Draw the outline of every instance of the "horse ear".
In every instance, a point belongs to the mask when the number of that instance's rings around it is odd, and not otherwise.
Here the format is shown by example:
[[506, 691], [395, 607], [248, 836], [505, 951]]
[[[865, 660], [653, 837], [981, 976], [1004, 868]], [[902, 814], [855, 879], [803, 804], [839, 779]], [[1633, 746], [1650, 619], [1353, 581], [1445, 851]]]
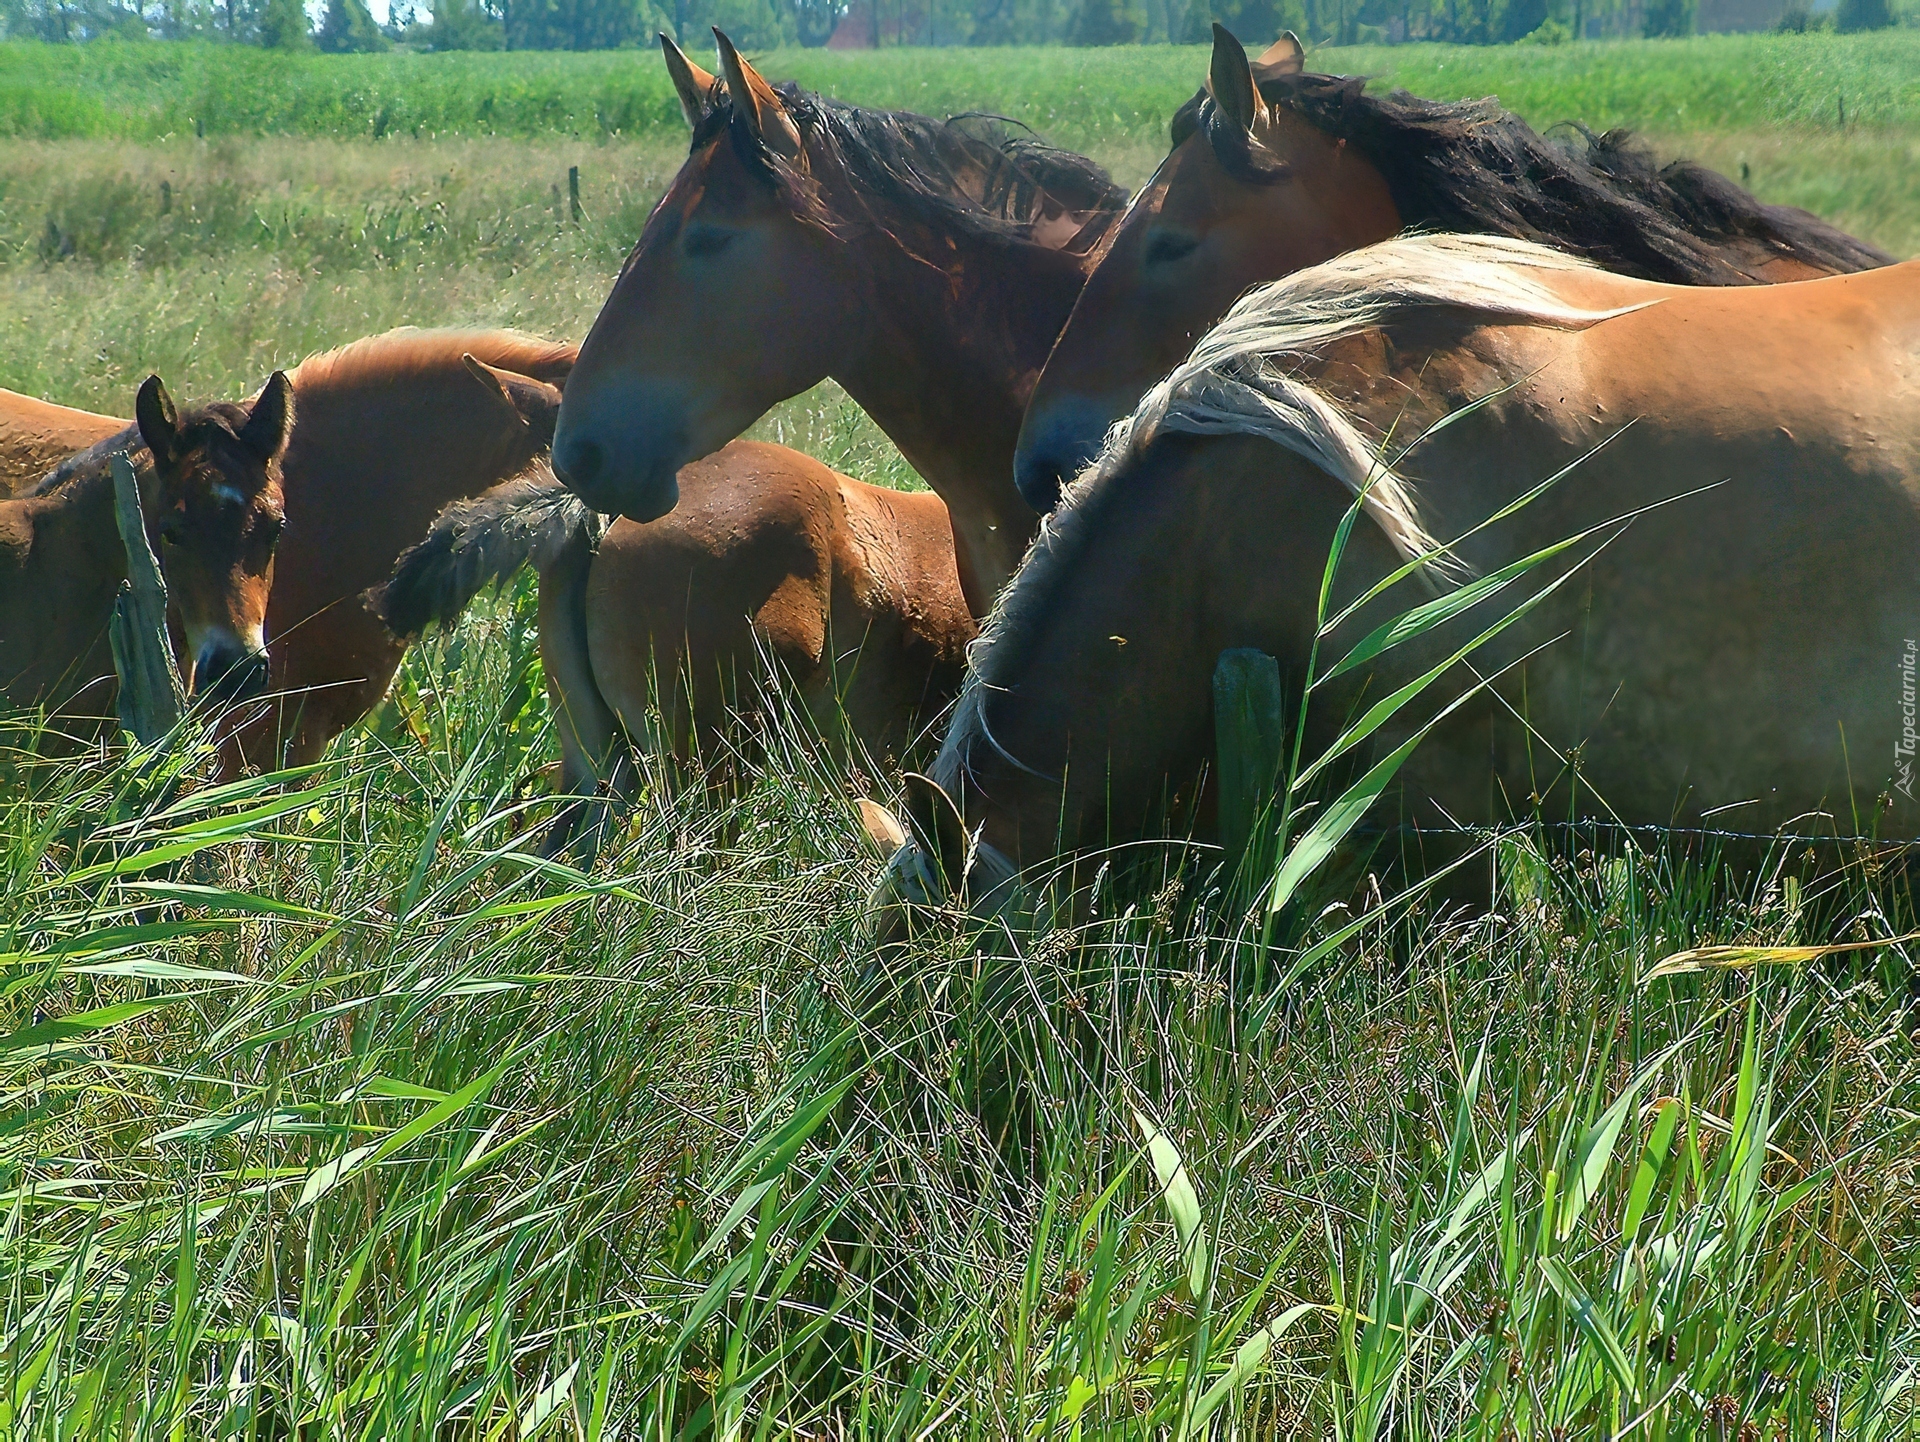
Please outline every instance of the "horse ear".
[[1251, 64], [1256, 81], [1261, 82], [1286, 76], [1302, 74], [1304, 70], [1304, 47], [1294, 32], [1288, 30], [1282, 32], [1275, 42]]
[[884, 856], [890, 857], [909, 841], [909, 835], [905, 827], [889, 809], [867, 798], [856, 799], [856, 807], [864, 830]]
[[279, 458], [287, 445], [293, 420], [293, 395], [290, 381], [285, 372], [276, 370], [254, 403], [248, 420], [239, 434], [239, 439], [265, 462]]
[[916, 840], [934, 863], [951, 895], [959, 895], [964, 879], [970, 839], [956, 804], [939, 784], [926, 776], [915, 773], [905, 773], [903, 780], [907, 794], [908, 819]]
[[715, 77], [694, 64], [667, 34], [660, 32], [658, 38], [669, 75], [676, 91], [683, 114], [691, 128], [697, 128], [706, 115], [711, 91], [715, 83]]
[[1243, 129], [1250, 132], [1258, 121], [1263, 119], [1266, 107], [1255, 83], [1251, 65], [1239, 40], [1221, 24], [1214, 22], [1213, 27], [1214, 46], [1209, 69], [1208, 88], [1216, 104]]
[[802, 151], [798, 129], [777, 93], [752, 66], [743, 60], [727, 36], [716, 27], [714, 33], [722, 73], [735, 109], [756, 137], [777, 153], [789, 159], [797, 158]]
[[174, 404], [158, 374], [152, 374], [140, 387], [136, 400], [136, 422], [142, 438], [157, 465], [164, 466], [176, 458], [179, 441], [179, 422]]
[[550, 439], [556, 424], [562, 394], [559, 388], [534, 378], [488, 365], [468, 353], [461, 358], [467, 370], [489, 395], [496, 397], [520, 424], [537, 435]]

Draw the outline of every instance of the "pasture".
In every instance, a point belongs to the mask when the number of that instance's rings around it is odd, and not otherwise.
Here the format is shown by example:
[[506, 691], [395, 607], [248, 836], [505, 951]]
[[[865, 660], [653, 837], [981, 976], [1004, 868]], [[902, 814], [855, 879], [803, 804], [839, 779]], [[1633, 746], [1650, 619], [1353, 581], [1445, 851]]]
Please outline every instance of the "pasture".
[[[35, 762], [32, 718], [7, 720], [0, 931], [1, 1424], [17, 1436], [764, 1436], [1903, 1437], [1920, 1428], [1920, 1018], [1908, 943], [1662, 972], [1660, 959], [1691, 948], [1866, 943], [1916, 929], [1908, 883], [1862, 859], [1818, 895], [1794, 852], [1736, 883], [1704, 852], [1601, 833], [1572, 848], [1521, 832], [1498, 841], [1500, 888], [1491, 913], [1410, 912], [1358, 927], [1331, 885], [1273, 935], [1206, 863], [1173, 846], [1102, 873], [1088, 911], [1033, 933], [942, 930], [876, 958], [863, 904], [881, 864], [852, 799], [896, 790], [871, 760], [837, 758], [799, 714], [776, 714], [724, 793], [655, 766], [619, 840], [584, 874], [526, 853], [554, 750], [527, 581], [410, 654], [387, 705], [308, 773], [173, 794], [157, 772], [99, 753]], [[503, 325], [579, 338], [686, 144], [654, 56], [268, 57], [184, 46], [6, 47], [0, 65], [0, 385], [120, 415], [150, 369], [185, 403], [238, 396], [311, 351], [403, 323]], [[1533, 122], [1624, 123], [1906, 256], [1920, 250], [1920, 33], [1528, 48], [1322, 52], [1326, 68], [1372, 72], [1437, 98], [1495, 92]], [[1204, 51], [777, 54], [762, 69], [857, 101], [1013, 115], [1139, 184], [1163, 152], [1165, 115], [1199, 83]], [[755, 429], [876, 483], [916, 483], [886, 439], [831, 385], [778, 408]]]

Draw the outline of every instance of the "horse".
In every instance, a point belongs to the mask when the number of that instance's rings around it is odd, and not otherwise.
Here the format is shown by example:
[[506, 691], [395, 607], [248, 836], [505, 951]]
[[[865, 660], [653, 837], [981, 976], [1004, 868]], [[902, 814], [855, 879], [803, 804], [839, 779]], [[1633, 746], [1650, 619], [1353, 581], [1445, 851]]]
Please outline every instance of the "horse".
[[[553, 428], [547, 391], [567, 377], [577, 348], [504, 330], [424, 330], [402, 328], [311, 356], [287, 373], [294, 400], [294, 424], [281, 465], [287, 522], [266, 615], [271, 692], [226, 739], [226, 766], [305, 764], [380, 702], [405, 650], [364, 604], [363, 593], [386, 582], [400, 551], [421, 539], [442, 507], [517, 475], [546, 454]], [[140, 434], [132, 428], [101, 443], [105, 448], [136, 446]], [[64, 466], [40, 482], [45, 490], [62, 485]]]
[[[1405, 823], [1416, 838], [1531, 817], [1737, 832], [1920, 837], [1914, 778], [1920, 597], [1912, 585], [1920, 529], [1920, 262], [1769, 287], [1681, 287], [1613, 275], [1560, 251], [1502, 238], [1432, 234], [1371, 246], [1250, 293], [1113, 433], [1098, 463], [1072, 485], [990, 619], [931, 776], [909, 794], [916, 839], [897, 856], [886, 888], [897, 896], [932, 883], [979, 900], [1040, 859], [1144, 831], [1161, 796], [1187, 797], [1183, 819], [1205, 835], [1208, 805], [1191, 789], [1213, 752], [1210, 674], [1222, 650], [1251, 646], [1274, 656], [1299, 717], [1300, 800], [1323, 778], [1378, 771], [1370, 824]], [[1460, 614], [1429, 631], [1392, 623], [1451, 596]], [[1320, 595], [1336, 533], [1353, 525], [1323, 608]]]
[[1014, 464], [1021, 494], [1039, 511], [1051, 510], [1062, 484], [1093, 456], [1105, 432], [1247, 289], [1411, 228], [1502, 235], [1552, 245], [1625, 275], [1692, 286], [1769, 283], [1872, 268], [1892, 258], [1803, 211], [1765, 204], [1700, 164], [1680, 162], [1661, 167], [1623, 130], [1589, 137], [1579, 150], [1548, 141], [1490, 100], [1441, 105], [1406, 94], [1369, 95], [1363, 79], [1307, 73], [1299, 43], [1287, 34], [1254, 63], [1230, 33], [1216, 25], [1207, 87], [1173, 119], [1171, 151], [1118, 227], [1035, 385]]
[[864, 759], [900, 755], [925, 732], [956, 695], [976, 625], [960, 587], [947, 511], [937, 496], [869, 486], [785, 447], [741, 440], [681, 469], [676, 509], [647, 524], [619, 518], [609, 526], [551, 479], [527, 477], [447, 508], [421, 543], [403, 554], [378, 602], [379, 613], [397, 636], [414, 637], [430, 622], [450, 623], [485, 584], [502, 581], [530, 559], [539, 572], [541, 654], [562, 744], [562, 790], [579, 798], [551, 826], [544, 845], [557, 852], [591, 818], [595, 790], [629, 800], [636, 780], [630, 749], [638, 742], [686, 766], [705, 760], [712, 774], [724, 774], [724, 732], [735, 707], [765, 708], [767, 684], [777, 675], [790, 679], [819, 733]]
[[[171, 611], [180, 626], [191, 693], [229, 705], [263, 686], [266, 672], [263, 627], [285, 511], [281, 467], [291, 419], [292, 387], [278, 371], [250, 407], [216, 403], [179, 414], [159, 377], [149, 377], [136, 396], [137, 429], [146, 452], [136, 470], [143, 512], [168, 584]], [[0, 501], [0, 693], [15, 708], [40, 707], [73, 722], [111, 714], [110, 699], [95, 683], [114, 674], [106, 629], [127, 564], [117, 525], [109, 458], [125, 448], [99, 445], [46, 492]]]
[[769, 407], [831, 376], [861, 405], [949, 507], [962, 584], [976, 615], [983, 613], [1031, 537], [1037, 518], [1013, 489], [1010, 465], [1028, 392], [1126, 195], [1085, 158], [965, 123], [859, 108], [765, 80], [715, 31], [724, 85], [661, 37], [666, 64], [693, 135], [689, 157], [652, 214], [587, 338], [567, 387], [555, 439], [554, 470], [593, 508], [647, 523], [672, 509], [681, 467], [736, 438]]
[[62, 406], [0, 388], [0, 499], [22, 494], [35, 485], [66, 457], [125, 431], [126, 420]]

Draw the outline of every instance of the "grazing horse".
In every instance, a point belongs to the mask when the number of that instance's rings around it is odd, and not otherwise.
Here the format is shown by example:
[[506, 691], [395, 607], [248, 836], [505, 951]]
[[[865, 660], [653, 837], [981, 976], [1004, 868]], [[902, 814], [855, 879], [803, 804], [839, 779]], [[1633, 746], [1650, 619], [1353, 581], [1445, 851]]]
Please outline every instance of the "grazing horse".
[[[171, 609], [184, 637], [185, 666], [194, 693], [236, 701], [266, 681], [263, 627], [284, 509], [280, 465], [291, 421], [292, 387], [277, 372], [250, 407], [217, 403], [179, 415], [158, 377], [150, 377], [137, 394], [137, 427], [146, 452], [136, 467], [143, 511], [167, 581]], [[41, 706], [74, 719], [112, 715], [108, 623], [127, 564], [117, 525], [109, 458], [128, 447], [104, 442], [70, 461], [59, 484], [37, 494], [0, 501], [0, 692], [13, 707]]]
[[[602, 787], [621, 800], [633, 790], [629, 747], [642, 741], [683, 762], [716, 759], [732, 707], [761, 705], [769, 664], [790, 679], [822, 734], [876, 758], [898, 755], [936, 720], [957, 691], [976, 624], [960, 590], [947, 511], [937, 496], [868, 486], [782, 446], [736, 441], [679, 472], [680, 502], [668, 515], [644, 524], [622, 518], [605, 529], [575, 496], [550, 481], [518, 480], [446, 510], [422, 543], [404, 554], [378, 605], [396, 635], [416, 635], [429, 621], [451, 622], [485, 583], [503, 580], [530, 559], [539, 570], [541, 651], [562, 741], [562, 790], [583, 798]], [[564, 844], [590, 812], [584, 800], [564, 813], [546, 839], [550, 849]]]
[[[421, 539], [442, 507], [515, 476], [545, 454], [552, 435], [551, 388], [566, 378], [577, 349], [508, 331], [419, 330], [405, 327], [313, 356], [289, 372], [295, 419], [282, 464], [287, 524], [266, 617], [273, 698], [230, 739], [229, 764], [304, 764], [381, 700], [405, 649], [365, 606], [362, 593], [385, 582], [401, 550]], [[140, 439], [130, 430], [102, 444], [123, 449]], [[65, 466], [40, 483], [45, 489], [61, 485]]]
[[579, 354], [558, 423], [553, 461], [558, 475], [595, 509], [649, 522], [673, 508], [680, 468], [733, 440], [771, 406], [831, 377], [845, 387], [949, 506], [962, 585], [976, 614], [982, 614], [1030, 540], [1037, 518], [1014, 491], [1010, 464], [1029, 390], [1125, 196], [1087, 159], [1023, 139], [980, 137], [977, 124], [851, 107], [789, 86], [774, 89], [716, 31], [724, 86], [660, 38], [693, 137], [690, 156], [650, 218]]
[[124, 432], [125, 420], [58, 405], [0, 388], [0, 499], [25, 493], [69, 455]]
[[[1493, 237], [1421, 236], [1364, 249], [1251, 293], [1114, 432], [1099, 462], [1072, 486], [990, 619], [930, 783], [914, 792], [915, 826], [948, 877], [981, 887], [1060, 850], [1140, 834], [1160, 796], [1194, 781], [1214, 749], [1209, 676], [1222, 649], [1252, 646], [1273, 655], [1304, 719], [1300, 756], [1312, 763], [1344, 736], [1355, 744], [1325, 775], [1361, 772], [1417, 741], [1372, 816], [1421, 828], [1472, 826], [1523, 816], [1769, 832], [1920, 837], [1913, 773], [1920, 608], [1920, 262], [1782, 286], [1689, 289], [1616, 276], [1554, 250]], [[1436, 596], [1467, 608], [1434, 630], [1376, 630]], [[1320, 622], [1322, 575], [1356, 492], [1364, 501]], [[1504, 580], [1501, 568], [1579, 536], [1580, 543]], [[1463, 660], [1451, 659], [1506, 616], [1517, 618]], [[891, 875], [925, 875], [909, 850]]]
[[1234, 36], [1217, 25], [1208, 87], [1174, 117], [1172, 150], [1114, 234], [1035, 386], [1014, 464], [1022, 496], [1043, 512], [1099, 447], [1103, 435], [1247, 289], [1411, 228], [1502, 235], [1548, 244], [1625, 275], [1689, 285], [1737, 285], [1857, 271], [1888, 263], [1891, 258], [1803, 211], [1767, 205], [1709, 169], [1685, 162], [1660, 168], [1624, 131], [1591, 138], [1580, 152], [1547, 141], [1491, 100], [1442, 105], [1406, 94], [1368, 95], [1362, 79], [1304, 73], [1299, 45], [1288, 35], [1251, 65]]

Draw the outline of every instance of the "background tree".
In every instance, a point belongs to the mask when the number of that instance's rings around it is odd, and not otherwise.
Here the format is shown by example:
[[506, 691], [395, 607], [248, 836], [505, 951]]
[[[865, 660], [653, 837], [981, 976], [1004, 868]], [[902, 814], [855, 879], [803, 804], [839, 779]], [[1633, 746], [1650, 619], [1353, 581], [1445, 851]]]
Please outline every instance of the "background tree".
[[372, 52], [386, 49], [389, 43], [376, 24], [363, 0], [328, 0], [327, 8], [314, 38], [319, 49], [328, 53]]
[[1694, 34], [1697, 17], [1697, 0], [1648, 0], [1643, 15], [1643, 34], [1649, 38], [1688, 36]]
[[1069, 43], [1086, 46], [1102, 46], [1134, 43], [1140, 38], [1144, 23], [1144, 11], [1132, 0], [1081, 0], [1069, 36]]
[[1834, 23], [1837, 30], [1844, 33], [1888, 28], [1895, 23], [1895, 17], [1889, 0], [1840, 0], [1836, 9]]
[[258, 42], [265, 48], [287, 50], [307, 49], [311, 43], [306, 12], [300, 0], [264, 0], [260, 11], [258, 25]]

